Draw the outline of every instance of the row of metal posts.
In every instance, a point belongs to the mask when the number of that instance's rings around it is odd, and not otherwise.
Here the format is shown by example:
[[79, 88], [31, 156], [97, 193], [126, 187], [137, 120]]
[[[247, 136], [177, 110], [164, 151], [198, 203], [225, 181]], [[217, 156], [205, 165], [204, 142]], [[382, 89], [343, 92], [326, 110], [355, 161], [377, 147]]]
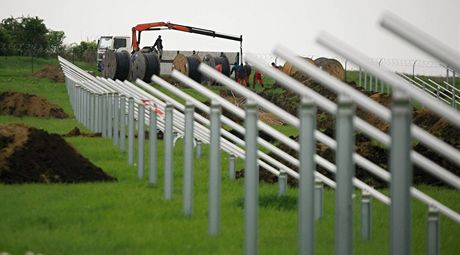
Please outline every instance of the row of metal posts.
[[[385, 90], [388, 95], [390, 92], [390, 86], [384, 84], [383, 80], [380, 80], [376, 77], [375, 77], [368, 73], [359, 66], [358, 73], [358, 85], [364, 88], [365, 91], [385, 93]], [[455, 72], [452, 72], [451, 82], [453, 87], [451, 91], [452, 95], [451, 102], [452, 107], [455, 108], [457, 107], [456, 100], [456, 93], [454, 88], [456, 88], [455, 84], [456, 80]], [[436, 96], [439, 100], [440, 94], [440, 86], [442, 85], [437, 84], [436, 91]], [[446, 69], [446, 82], [449, 83], [449, 69]], [[378, 89], [380, 83], [380, 92]], [[423, 90], [425, 90], [425, 86], [423, 86]], [[416, 74], [413, 74], [413, 78], [414, 76]], [[380, 67], [380, 61], [379, 64]]]
[[[125, 129], [125, 96], [110, 93], [102, 94], [93, 93], [79, 85], [73, 87], [74, 98], [73, 104], [77, 119], [89, 128], [113, 139], [115, 143], [120, 142], [120, 149], [124, 151]], [[353, 114], [349, 103], [339, 104], [337, 125], [342, 125], [341, 132], [337, 134], [338, 142], [337, 160], [345, 170], [337, 172], [347, 175], [341, 178], [338, 174], [336, 207], [344, 209], [336, 212], [336, 233], [337, 237], [336, 254], [351, 254], [351, 223], [352, 193], [351, 178], [354, 174], [349, 147], [352, 142], [352, 129], [351, 118]], [[305, 121], [314, 111], [308, 100], [303, 100], [302, 105], [306, 111], [299, 110], [299, 115], [305, 126], [301, 126], [301, 148], [300, 159], [302, 163], [299, 169], [301, 176], [300, 180], [299, 201], [303, 201], [299, 207], [299, 229], [302, 240], [299, 244], [299, 254], [312, 254], [314, 238], [312, 232], [313, 224], [306, 224], [319, 215], [319, 202], [323, 199], [315, 199], [319, 193], [313, 191], [313, 174], [304, 172], [311, 168], [312, 160], [307, 158], [313, 155], [312, 148], [304, 147], [312, 142], [313, 136], [307, 134], [314, 131], [314, 122]], [[245, 254], [257, 254], [257, 203], [258, 181], [257, 148], [257, 117], [256, 105], [248, 99], [245, 125], [247, 132], [246, 139], [245, 183]], [[405, 254], [409, 251], [410, 233], [403, 229], [410, 229], [410, 225], [401, 225], [401, 223], [410, 224], [410, 199], [409, 194], [410, 174], [401, 170], [402, 176], [394, 176], [395, 184], [391, 186], [391, 192], [398, 192], [401, 201], [392, 203], [392, 246], [393, 254]], [[219, 234], [220, 159], [219, 130], [213, 127], [220, 120], [220, 107], [214, 103], [214, 109], [219, 109], [213, 116], [211, 110], [211, 148], [211, 152], [218, 152], [218, 155], [210, 155], [210, 188], [217, 191], [210, 197], [209, 234]], [[184, 176], [187, 180], [184, 184], [184, 215], [191, 215], [192, 207], [191, 197], [193, 178], [193, 158], [191, 160], [193, 139], [193, 118], [189, 116], [194, 107], [188, 104], [186, 114], [186, 131], [192, 129], [185, 136]], [[396, 113], [392, 124], [407, 132], [393, 142], [401, 147], [400, 152], [392, 150], [391, 158], [395, 168], [399, 166], [407, 170], [409, 166], [402, 166], [396, 162], [410, 162], [406, 148], [410, 142], [409, 128], [410, 118], [407, 114], [408, 105], [401, 104], [402, 110], [393, 109], [406, 115], [398, 118]], [[165, 198], [170, 199], [172, 195], [172, 105], [167, 105], [165, 113]], [[134, 164], [134, 98], [128, 98], [128, 164]], [[156, 114], [152, 108], [150, 114], [150, 140], [150, 182], [155, 183], [156, 174], [153, 165], [155, 165], [155, 147], [156, 129]], [[144, 114], [143, 105], [138, 105], [138, 126], [139, 151], [138, 174], [142, 179], [143, 163], [143, 136]], [[368, 195], [363, 195], [362, 212], [362, 235], [364, 239], [370, 238], [370, 201]], [[439, 224], [436, 217], [430, 217], [429, 229], [435, 229], [429, 232], [432, 236], [428, 243], [429, 251], [439, 249], [439, 235], [431, 234], [435, 231], [439, 232]], [[430, 209], [430, 216], [435, 214], [435, 210]], [[119, 126], [120, 136], [115, 131]], [[280, 181], [280, 190], [285, 189]], [[396, 180], [401, 181], [400, 185], [396, 185]], [[213, 175], [213, 167], [218, 169]], [[304, 191], [302, 187], [312, 187]], [[118, 120], [114, 115], [119, 112]], [[306, 206], [314, 204], [310, 209]], [[404, 161], [401, 157], [407, 157]], [[312, 185], [301, 185], [307, 183]]]

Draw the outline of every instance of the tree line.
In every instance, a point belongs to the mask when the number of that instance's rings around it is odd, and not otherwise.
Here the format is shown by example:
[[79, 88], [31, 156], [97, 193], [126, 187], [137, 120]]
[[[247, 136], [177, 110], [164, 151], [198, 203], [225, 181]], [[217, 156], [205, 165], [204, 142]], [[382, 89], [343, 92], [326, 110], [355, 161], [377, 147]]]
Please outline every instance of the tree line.
[[45, 25], [44, 20], [38, 17], [23, 16], [21, 17], [11, 17], [3, 19], [0, 24], [0, 56], [30, 56], [43, 57], [61, 55], [68, 57], [86, 61], [95, 61], [96, 55], [96, 42], [87, 42], [83, 41], [78, 44], [66, 45], [64, 43], [65, 35], [64, 31], [57, 31], [50, 29]]

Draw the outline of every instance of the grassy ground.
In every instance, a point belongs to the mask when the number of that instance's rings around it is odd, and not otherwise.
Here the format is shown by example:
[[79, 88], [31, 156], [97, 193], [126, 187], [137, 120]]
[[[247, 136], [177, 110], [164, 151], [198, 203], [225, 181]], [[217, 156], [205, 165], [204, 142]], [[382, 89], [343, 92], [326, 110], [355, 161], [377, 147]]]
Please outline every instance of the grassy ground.
[[[181, 212], [182, 162], [182, 141], [176, 144], [174, 158], [174, 192], [172, 201], [163, 200], [162, 172], [163, 166], [162, 143], [159, 144], [159, 182], [157, 186], [149, 186], [146, 180], [137, 180], [136, 167], [127, 165], [127, 156], [119, 151], [108, 138], [65, 138], [86, 157], [110, 174], [118, 178], [116, 183], [0, 185], [0, 252], [5, 251], [11, 254], [23, 254], [28, 250], [45, 254], [241, 254], [243, 250], [243, 180], [232, 181], [227, 178], [227, 155], [222, 153], [222, 218], [221, 233], [219, 237], [209, 237], [207, 233], [207, 169], [208, 149], [205, 145], [203, 158], [195, 161], [194, 204], [193, 216], [189, 218], [183, 217]], [[297, 189], [291, 188], [285, 197], [277, 197], [277, 185], [261, 183], [259, 201], [259, 254], [297, 254]], [[27, 68], [22, 72], [6, 67], [0, 60], [0, 91], [9, 90], [22, 91], [47, 97], [70, 113], [70, 106], [63, 84], [31, 78]], [[388, 254], [388, 225], [389, 207], [373, 200], [372, 221], [372, 240], [361, 242], [359, 232], [359, 191], [354, 206], [354, 254]], [[324, 207], [324, 217], [316, 223], [316, 254], [332, 254], [334, 250], [334, 191], [325, 188]], [[62, 120], [0, 116], [0, 123], [23, 123], [61, 134], [80, 124], [73, 119]], [[425, 254], [426, 236], [426, 206], [414, 200], [413, 205], [413, 254]], [[441, 237], [441, 254], [456, 254], [460, 247], [458, 240], [460, 225], [442, 216]], [[460, 193], [455, 190], [424, 186], [420, 188], [456, 211], [460, 211]], [[238, 169], [242, 169], [243, 161], [238, 159]], [[43, 64], [47, 63], [55, 60], [43, 60]], [[294, 132], [290, 128], [285, 132]]]

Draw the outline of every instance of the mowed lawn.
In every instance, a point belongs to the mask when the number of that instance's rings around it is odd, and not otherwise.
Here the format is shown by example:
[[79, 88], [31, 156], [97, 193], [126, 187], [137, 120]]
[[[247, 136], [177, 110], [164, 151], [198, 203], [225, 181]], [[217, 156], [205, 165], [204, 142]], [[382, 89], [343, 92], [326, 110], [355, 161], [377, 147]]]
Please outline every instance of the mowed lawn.
[[[184, 217], [182, 213], [182, 140], [176, 144], [174, 158], [174, 192], [172, 201], [163, 200], [163, 145], [160, 140], [158, 166], [159, 172], [158, 185], [150, 186], [145, 177], [142, 181], [137, 178], [137, 167], [127, 165], [127, 155], [119, 151], [110, 139], [102, 138], [73, 137], [65, 139], [86, 157], [109, 174], [118, 178], [117, 182], [108, 183], [0, 185], [0, 251], [12, 254], [23, 254], [27, 251], [45, 254], [243, 254], [244, 215], [243, 200], [244, 188], [242, 178], [232, 182], [227, 176], [227, 154], [222, 153], [222, 177], [221, 232], [218, 237], [209, 237], [208, 232], [207, 214], [208, 198], [207, 173], [208, 147], [204, 146], [203, 159], [196, 159], [194, 167], [194, 207], [192, 217]], [[259, 210], [259, 254], [297, 254], [297, 189], [291, 187], [285, 196], [279, 197], [277, 184], [260, 183]], [[43, 96], [64, 108], [67, 113], [72, 113], [64, 85], [43, 79], [32, 78], [29, 58], [0, 58], [0, 92], [8, 90], [24, 92]], [[389, 254], [388, 240], [389, 208], [376, 200], [372, 200], [372, 240], [363, 242], [360, 237], [359, 211], [360, 207], [360, 192], [357, 190], [354, 207], [354, 254]], [[316, 254], [334, 254], [334, 190], [325, 189], [324, 200], [324, 217], [316, 222]], [[63, 120], [22, 117], [0, 116], [0, 123], [23, 123], [55, 133], [64, 134], [74, 127], [84, 128], [72, 118]], [[412, 238], [413, 254], [425, 254], [427, 219], [427, 207], [414, 199], [413, 203]], [[441, 237], [441, 254], [458, 254], [459, 248], [460, 225], [442, 216]], [[419, 188], [458, 212], [460, 208], [460, 193], [452, 189], [421, 186]], [[45, 64], [57, 64], [56, 60], [37, 59], [35, 69]], [[243, 168], [244, 161], [238, 160], [238, 169]]]

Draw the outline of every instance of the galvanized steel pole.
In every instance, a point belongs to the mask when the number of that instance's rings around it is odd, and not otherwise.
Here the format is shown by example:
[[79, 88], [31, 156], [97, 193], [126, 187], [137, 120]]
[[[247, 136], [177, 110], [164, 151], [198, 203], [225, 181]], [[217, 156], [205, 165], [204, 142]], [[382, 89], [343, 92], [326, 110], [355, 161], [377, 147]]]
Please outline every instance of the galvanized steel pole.
[[119, 117], [120, 123], [120, 128], [119, 145], [120, 151], [124, 152], [125, 151], [126, 137], [126, 99], [125, 95], [121, 95], [120, 102], [120, 112], [119, 110], [120, 115]]
[[257, 254], [257, 240], [258, 212], [258, 183], [259, 179], [257, 159], [257, 144], [258, 130], [257, 121], [258, 119], [257, 106], [254, 101], [248, 98], [246, 105], [245, 128], [246, 129], [245, 138], [246, 149], [245, 154], [244, 184], [245, 188], [244, 205], [245, 218], [244, 222], [245, 230], [244, 253], [247, 255], [252, 255]]
[[138, 178], [142, 180], [144, 173], [144, 146], [145, 134], [144, 130], [145, 120], [145, 107], [143, 103], [139, 103], [138, 106]]
[[156, 106], [154, 106], [150, 108], [149, 131], [149, 183], [153, 185], [156, 185], [157, 181], [157, 175], [158, 169], [157, 165], [158, 161], [157, 139], [157, 125]]
[[351, 255], [353, 250], [353, 233], [352, 229], [353, 223], [353, 202], [352, 198], [353, 190], [353, 179], [355, 170], [353, 157], [354, 147], [354, 136], [353, 119], [355, 110], [353, 103], [349, 97], [342, 94], [338, 96], [338, 105], [336, 117], [336, 137], [337, 141], [336, 160], [337, 171], [336, 176], [335, 209], [335, 253], [338, 255]]
[[315, 181], [314, 200], [314, 216], [315, 220], [321, 219], [323, 215], [323, 184], [321, 180], [317, 179]]
[[108, 109], [107, 120], [108, 125], [107, 126], [107, 136], [110, 138], [112, 138], [113, 132], [113, 93], [109, 93], [107, 96], [107, 105]]
[[134, 162], [134, 113], [134, 99], [131, 97], [129, 97], [128, 102], [128, 164], [133, 166]]
[[196, 158], [201, 159], [202, 155], [202, 142], [201, 140], [197, 140], [196, 143]]
[[303, 96], [300, 106], [298, 110], [298, 114], [300, 122], [299, 135], [299, 163], [299, 196], [298, 200], [299, 216], [298, 228], [299, 234], [299, 238], [298, 242], [299, 246], [299, 254], [306, 255], [310, 255], [314, 254], [314, 209], [314, 193], [315, 179], [314, 174], [316, 167], [314, 156], [316, 152], [316, 143], [314, 135], [314, 131], [316, 130], [316, 107], [312, 101]]
[[439, 255], [440, 253], [440, 219], [439, 210], [436, 208], [431, 206], [429, 207], [428, 216], [428, 227], [427, 231], [428, 235], [427, 246], [427, 255]]
[[118, 92], [114, 94], [114, 108], [113, 106], [114, 111], [113, 115], [114, 119], [114, 126], [113, 124], [114, 129], [113, 140], [113, 144], [116, 145], [119, 143], [119, 134], [120, 120], [119, 115], [120, 108], [119, 103], [120, 105], [119, 98], [119, 94]]
[[370, 193], [365, 190], [362, 191], [361, 208], [361, 236], [362, 240], [370, 240], [371, 238], [371, 198]]
[[284, 169], [280, 169], [278, 178], [278, 182], [279, 190], [278, 195], [281, 196], [285, 195], [287, 191], [287, 174], [285, 170]]
[[164, 145], [164, 154], [165, 158], [164, 163], [164, 196], [166, 200], [171, 200], [173, 191], [173, 149], [174, 151], [173, 144], [173, 105], [167, 102], [165, 109], [165, 122]]
[[193, 181], [194, 159], [193, 155], [194, 123], [193, 117], [194, 111], [194, 105], [187, 102], [185, 106], [185, 110], [184, 112], [185, 116], [184, 145], [184, 171], [183, 175], [184, 180], [183, 187], [183, 212], [185, 216], [191, 216], [193, 211]]
[[220, 231], [220, 205], [221, 183], [221, 158], [220, 141], [221, 135], [220, 131], [221, 123], [220, 119], [221, 117], [221, 107], [219, 103], [213, 100], [211, 103], [210, 120], [211, 121], [210, 128], [210, 138], [209, 161], [209, 220], [208, 224], [209, 228], [209, 235], [218, 235]]
[[390, 159], [391, 181], [390, 187], [391, 201], [391, 218], [390, 233], [391, 255], [400, 255], [411, 254], [410, 248], [411, 244], [411, 204], [410, 189], [412, 181], [412, 166], [410, 157], [411, 145], [411, 135], [410, 130], [412, 111], [408, 98], [404, 93], [398, 90], [393, 90], [393, 97], [391, 127], [391, 144]]
[[228, 159], [228, 171], [229, 179], [231, 180], [235, 180], [236, 176], [236, 158], [234, 154], [231, 154]]

